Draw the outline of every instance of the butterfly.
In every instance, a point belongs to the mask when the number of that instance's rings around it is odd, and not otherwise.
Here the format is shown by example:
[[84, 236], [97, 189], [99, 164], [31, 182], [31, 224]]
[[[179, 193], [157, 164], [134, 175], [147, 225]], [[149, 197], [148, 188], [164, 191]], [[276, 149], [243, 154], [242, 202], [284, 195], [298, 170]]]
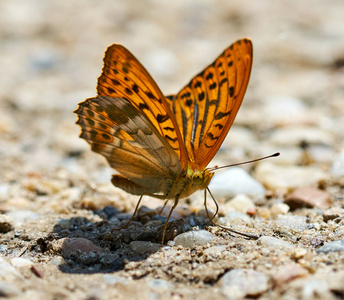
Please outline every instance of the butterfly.
[[168, 221], [179, 200], [188, 196], [199, 190], [206, 190], [214, 174], [213, 170], [206, 168], [222, 144], [235, 118], [243, 100], [249, 81], [252, 65], [252, 43], [248, 37], [235, 42], [221, 53], [215, 61], [198, 74], [175, 95], [164, 96], [160, 89], [151, 76], [134, 55], [121, 45], [113, 43], [105, 52], [103, 68], [97, 84], [97, 96], [81, 102], [74, 112], [78, 115], [77, 123], [81, 128], [80, 136], [90, 144], [92, 150], [104, 156], [108, 162], [119, 174], [112, 175], [111, 181], [113, 185], [131, 194], [142, 196], [146, 195], [165, 200], [173, 199], [174, 203], [164, 226], [162, 242], [163, 244]]

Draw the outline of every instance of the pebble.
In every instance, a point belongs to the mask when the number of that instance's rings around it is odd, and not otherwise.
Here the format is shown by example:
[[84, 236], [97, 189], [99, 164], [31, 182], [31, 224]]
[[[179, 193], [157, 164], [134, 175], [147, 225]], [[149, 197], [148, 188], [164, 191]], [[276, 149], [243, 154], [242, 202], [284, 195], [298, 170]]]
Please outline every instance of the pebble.
[[159, 292], [165, 292], [169, 291], [172, 286], [172, 283], [162, 279], [153, 279], [149, 281], [148, 282], [148, 286], [153, 290], [155, 290]]
[[67, 264], [64, 258], [60, 256], [58, 256], [53, 258], [47, 263], [50, 265], [61, 266], [59, 265]]
[[278, 285], [282, 285], [287, 283], [297, 278], [304, 277], [308, 275], [308, 272], [303, 268], [297, 264], [295, 263], [290, 263], [285, 265], [284, 265], [277, 268], [277, 269], [273, 275], [274, 280], [277, 286]]
[[259, 238], [258, 243], [259, 244], [265, 247], [269, 248], [273, 248], [283, 250], [294, 248], [294, 245], [290, 243], [280, 239], [273, 237], [268, 236], [264, 236]]
[[252, 224], [252, 219], [246, 214], [241, 212], [231, 211], [230, 211], [223, 217], [218, 219], [219, 224], [222, 225], [226, 226], [238, 224]]
[[180, 245], [184, 247], [191, 248], [195, 246], [202, 246], [212, 242], [214, 238], [213, 234], [205, 230], [197, 230], [193, 231], [189, 231], [178, 235], [174, 240], [176, 246]]
[[297, 123], [298, 124], [306, 123], [308, 121], [309, 117], [308, 111], [304, 103], [299, 99], [288, 96], [282, 95], [278, 95], [276, 96], [272, 96], [265, 99], [265, 103], [262, 110], [262, 114], [266, 116], [266, 120], [271, 124], [278, 125], [289, 125]]
[[302, 142], [306, 141], [311, 144], [319, 144], [332, 145], [334, 142], [334, 136], [332, 132], [318, 128], [314, 127], [304, 126], [287, 126], [289, 127], [282, 128], [272, 134], [269, 140], [272, 144], [276, 145], [285, 146], [291, 146], [289, 145], [299, 146]]
[[329, 175], [321, 169], [316, 167], [296, 166], [281, 166], [275, 165], [269, 162], [262, 162], [257, 166], [255, 174], [257, 179], [261, 182], [268, 188], [272, 190], [288, 190], [295, 189], [300, 187], [316, 185], [321, 181], [325, 181], [329, 179]]
[[26, 223], [39, 219], [41, 215], [40, 214], [30, 210], [16, 210], [7, 213], [7, 216], [11, 218], [14, 227], [18, 227], [23, 225]]
[[17, 296], [20, 292], [19, 287], [16, 285], [12, 284], [8, 282], [2, 281], [0, 281], [0, 295], [1, 299], [3, 296], [4, 298]]
[[316, 250], [317, 253], [323, 253], [338, 252], [344, 252], [344, 240], [340, 240], [336, 241], [330, 242], [321, 247]]
[[344, 293], [344, 283], [343, 285], [344, 279], [344, 271], [342, 270], [338, 270], [340, 271], [334, 272], [332, 273], [327, 275], [327, 281], [329, 285], [331, 291], [332, 291], [338, 294], [339, 295], [343, 295]]
[[128, 283], [128, 281], [127, 279], [120, 276], [109, 274], [105, 274], [102, 276], [105, 283], [109, 285], [116, 285], [118, 283], [124, 284]]
[[0, 233], [6, 233], [12, 230], [13, 230], [12, 220], [9, 216], [2, 214], [0, 216]]
[[31, 260], [20, 257], [14, 257], [16, 258], [12, 258], [11, 261], [12, 266], [16, 268], [30, 268], [33, 264]]
[[339, 207], [334, 207], [329, 209], [325, 211], [324, 210], [323, 217], [324, 221], [327, 222], [330, 220], [335, 220], [333, 219], [339, 218], [344, 219], [344, 209]]
[[235, 211], [244, 213], [248, 213], [246, 212], [251, 209], [255, 209], [255, 205], [253, 202], [247, 195], [243, 194], [239, 194], [229, 201], [228, 201], [223, 205], [221, 205], [221, 210], [222, 210], [226, 213], [230, 211]]
[[332, 202], [330, 194], [325, 191], [312, 187], [302, 187], [297, 189], [287, 196], [285, 203], [289, 205], [292, 211], [293, 210], [306, 207], [309, 208], [314, 208], [312, 207], [323, 209], [329, 208], [331, 206]]
[[282, 215], [287, 214], [290, 208], [289, 205], [288, 205], [284, 203], [279, 203], [272, 205], [272, 206], [270, 210], [271, 211], [271, 215], [275, 218], [279, 215]]
[[57, 245], [61, 246], [56, 249], [61, 251], [62, 256], [65, 258], [73, 257], [79, 253], [86, 253], [97, 252], [102, 251], [102, 249], [94, 244], [90, 240], [83, 238], [62, 238], [57, 241]]
[[344, 150], [342, 150], [334, 160], [334, 161], [331, 168], [331, 173], [332, 175], [340, 177], [340, 176], [344, 176]]
[[275, 224], [281, 227], [286, 227], [284, 228], [288, 229], [296, 230], [303, 231], [310, 227], [308, 226], [311, 225], [307, 223], [307, 217], [295, 215], [278, 215], [277, 219], [273, 222], [277, 223]]
[[328, 283], [326, 281], [318, 279], [310, 279], [303, 283], [302, 294], [302, 298], [306, 300], [307, 299], [331, 299], [331, 292], [330, 292]]
[[145, 253], [152, 253], [157, 252], [160, 248], [160, 244], [150, 242], [146, 241], [132, 241], [130, 244], [131, 249], [138, 253], [142, 254]]
[[306, 253], [308, 253], [306, 249], [298, 247], [298, 248], [293, 249], [291, 253], [291, 257], [295, 259], [299, 259], [302, 258], [308, 254]]
[[244, 194], [256, 197], [263, 197], [265, 194], [265, 189], [261, 183], [256, 180], [245, 171], [241, 168], [237, 167], [232, 167], [227, 169], [220, 174], [216, 174], [210, 183], [209, 188], [213, 194], [215, 198], [226, 197], [232, 197], [239, 194]]
[[256, 297], [264, 293], [268, 288], [268, 277], [262, 273], [254, 270], [248, 269], [235, 269], [228, 272], [220, 279], [221, 291], [230, 299], [235, 299], [247, 297]]
[[20, 278], [22, 278], [21, 274], [14, 268], [11, 264], [1, 257], [0, 258], [0, 280], [5, 280], [9, 281], [10, 280], [14, 280]]

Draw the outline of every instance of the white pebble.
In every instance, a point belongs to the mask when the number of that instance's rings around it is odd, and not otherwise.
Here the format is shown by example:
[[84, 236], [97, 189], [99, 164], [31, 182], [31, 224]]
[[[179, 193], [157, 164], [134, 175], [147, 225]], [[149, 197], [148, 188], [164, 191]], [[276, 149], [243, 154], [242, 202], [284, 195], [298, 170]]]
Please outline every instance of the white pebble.
[[295, 246], [283, 240], [272, 237], [266, 236], [262, 236], [264, 237], [259, 238], [258, 243], [263, 246], [268, 248], [283, 249], [290, 249], [294, 247]]
[[261, 197], [265, 195], [265, 189], [262, 184], [249, 175], [246, 171], [241, 168], [237, 167], [232, 167], [220, 173], [215, 175], [210, 184], [209, 187], [215, 197], [215, 198], [224, 197], [232, 197], [239, 194], [245, 194], [257, 197]]
[[230, 298], [228, 299], [234, 299], [243, 298], [246, 296], [252, 297], [256, 297], [265, 292], [268, 288], [268, 277], [262, 273], [254, 270], [248, 269], [236, 269], [226, 273], [221, 279], [220, 281], [222, 292]]
[[214, 238], [214, 236], [209, 232], [205, 230], [198, 230], [196, 231], [189, 231], [178, 235], [174, 240], [176, 246], [179, 245], [186, 247], [191, 248], [195, 246], [201, 246], [211, 242]]

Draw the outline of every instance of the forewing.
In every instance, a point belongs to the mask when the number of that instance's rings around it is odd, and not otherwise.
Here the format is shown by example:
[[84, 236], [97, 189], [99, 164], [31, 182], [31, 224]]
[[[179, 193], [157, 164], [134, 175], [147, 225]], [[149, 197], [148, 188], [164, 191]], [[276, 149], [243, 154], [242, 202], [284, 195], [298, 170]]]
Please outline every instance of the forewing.
[[81, 126], [81, 132], [80, 137], [86, 140], [91, 146], [92, 150], [104, 156], [112, 167], [126, 177], [140, 186], [145, 187], [147, 192], [167, 192], [170, 181], [180, 174], [181, 170], [180, 161], [176, 153], [153, 125], [142, 112], [132, 105], [130, 101], [122, 98], [113, 98], [105, 96], [98, 96], [98, 97], [87, 99], [81, 103], [75, 112], [78, 116], [77, 124]]
[[169, 96], [165, 98], [169, 104], [179, 126], [184, 142], [189, 159], [192, 162], [201, 169], [207, 166], [218, 150], [227, 134], [233, 122], [242, 102], [249, 80], [252, 64], [252, 42], [248, 39], [243, 39], [236, 42], [225, 50], [215, 61], [199, 74], [192, 79], [175, 97]]
[[104, 64], [101, 76], [98, 79], [97, 91], [99, 96], [108, 96], [114, 98], [121, 98], [128, 101], [141, 112], [143, 113], [156, 129], [159, 134], [163, 137], [174, 150], [178, 156], [180, 160], [182, 168], [186, 169], [187, 165], [187, 161], [185, 149], [182, 140], [181, 135], [173, 115], [162, 93], [155, 82], [150, 75], [137, 59], [124, 47], [115, 43], [107, 49], [104, 59]]

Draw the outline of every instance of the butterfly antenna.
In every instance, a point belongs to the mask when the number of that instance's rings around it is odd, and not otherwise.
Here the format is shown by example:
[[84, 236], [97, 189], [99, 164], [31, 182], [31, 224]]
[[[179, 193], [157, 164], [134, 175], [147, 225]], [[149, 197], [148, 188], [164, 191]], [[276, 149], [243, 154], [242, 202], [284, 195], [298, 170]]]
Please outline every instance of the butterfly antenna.
[[247, 238], [257, 240], [259, 237], [255, 235], [249, 233], [245, 233], [238, 231], [235, 230], [231, 228], [220, 225], [214, 222], [213, 219], [217, 214], [217, 210], [216, 212], [211, 218], [210, 216], [207, 208], [206, 201], [206, 192], [208, 191], [211, 197], [217, 208], [218, 208], [218, 205], [214, 197], [209, 189], [210, 188], [206, 188], [204, 194], [204, 199], [205, 197], [204, 203], [207, 216], [211, 224], [213, 224], [213, 225], [223, 229], [234, 233], [240, 235], [247, 237]]
[[217, 171], [217, 170], [229, 167], [241, 165], [249, 163], [251, 163], [263, 160], [268, 158], [275, 157], [279, 156], [280, 154], [278, 151], [277, 153], [256, 159], [243, 162], [229, 165], [221, 166], [220, 167], [216, 166], [208, 169], [210, 171]]

